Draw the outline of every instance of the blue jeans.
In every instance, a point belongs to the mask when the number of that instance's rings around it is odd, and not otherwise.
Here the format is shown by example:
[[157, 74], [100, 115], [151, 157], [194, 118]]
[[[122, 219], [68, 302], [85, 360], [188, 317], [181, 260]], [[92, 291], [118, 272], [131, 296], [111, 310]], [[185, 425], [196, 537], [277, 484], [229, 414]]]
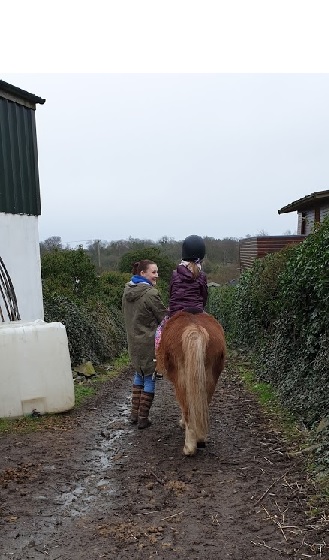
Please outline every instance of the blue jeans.
[[133, 384], [138, 386], [142, 386], [144, 391], [145, 392], [154, 394], [155, 390], [155, 374], [145, 375], [143, 375], [137, 372], [135, 372], [134, 381], [133, 379]]

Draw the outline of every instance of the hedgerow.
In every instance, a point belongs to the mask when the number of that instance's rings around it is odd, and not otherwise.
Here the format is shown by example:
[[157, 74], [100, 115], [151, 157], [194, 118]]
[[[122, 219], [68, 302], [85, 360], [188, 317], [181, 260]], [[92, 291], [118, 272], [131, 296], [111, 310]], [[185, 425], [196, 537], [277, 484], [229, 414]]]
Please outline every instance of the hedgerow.
[[310, 426], [329, 412], [329, 364], [328, 360], [329, 294], [329, 221], [327, 221], [292, 251], [279, 277], [279, 307], [272, 338], [264, 348], [259, 361], [265, 376], [270, 376], [272, 371], [276, 371], [275, 380], [283, 399]]
[[42, 258], [42, 275], [45, 318], [46, 322], [62, 322], [66, 328], [72, 366], [89, 360], [96, 364], [112, 360], [123, 352], [126, 346], [126, 338], [121, 309], [121, 300], [125, 282], [129, 281], [130, 275], [114, 272], [98, 276], [94, 266], [83, 250], [80, 248], [76, 250], [56, 250], [46, 253]]
[[220, 287], [213, 287], [209, 288], [209, 293], [207, 305], [207, 312], [213, 315], [222, 325], [225, 331], [227, 338], [235, 340], [235, 312], [236, 290], [235, 286], [228, 285], [224, 285]]
[[241, 275], [238, 285], [229, 289], [225, 286], [210, 292], [209, 309], [223, 324], [228, 337], [240, 348], [249, 353], [253, 360], [258, 378], [271, 383], [275, 387], [282, 402], [317, 436], [319, 457], [323, 464], [329, 466], [329, 430], [327, 426], [319, 432], [318, 425], [329, 421], [329, 218], [300, 244], [256, 261], [252, 267]]
[[50, 322], [60, 322], [65, 324], [71, 360], [73, 366], [89, 360], [95, 364], [99, 364], [112, 360], [120, 354], [125, 347], [126, 341], [125, 334], [119, 312], [116, 308], [109, 308], [100, 303], [93, 309], [78, 305], [74, 302], [62, 296], [58, 295], [51, 296], [47, 295], [44, 300], [45, 321]]

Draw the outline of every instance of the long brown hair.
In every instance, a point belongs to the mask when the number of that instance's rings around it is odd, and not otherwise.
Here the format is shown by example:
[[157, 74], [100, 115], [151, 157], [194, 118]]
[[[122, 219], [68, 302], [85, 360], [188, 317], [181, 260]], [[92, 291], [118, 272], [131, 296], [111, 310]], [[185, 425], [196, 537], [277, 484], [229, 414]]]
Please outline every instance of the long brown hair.
[[201, 271], [200, 270], [200, 269], [195, 262], [191, 261], [189, 261], [187, 265], [187, 268], [192, 272], [194, 279], [197, 279], [199, 276]]

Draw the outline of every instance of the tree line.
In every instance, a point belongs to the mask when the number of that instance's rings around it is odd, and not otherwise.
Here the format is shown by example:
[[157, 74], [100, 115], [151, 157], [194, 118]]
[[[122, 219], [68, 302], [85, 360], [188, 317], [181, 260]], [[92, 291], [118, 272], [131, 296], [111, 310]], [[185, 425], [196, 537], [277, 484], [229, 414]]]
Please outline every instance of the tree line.
[[[84, 250], [99, 273], [111, 271], [120, 271], [120, 264], [124, 255], [128, 253], [135, 252], [142, 254], [144, 250], [156, 249], [158, 253], [163, 255], [173, 262], [178, 264], [181, 258], [181, 251], [182, 241], [176, 241], [175, 239], [165, 236], [157, 241], [129, 237], [128, 239], [112, 241], [92, 240], [88, 242]], [[204, 270], [208, 276], [209, 281], [221, 283], [225, 283], [239, 276], [239, 240], [235, 238], [216, 239], [211, 237], [204, 237], [206, 248], [206, 257], [204, 261]], [[60, 236], [53, 236], [41, 242], [40, 245], [41, 256], [50, 251], [57, 250], [71, 250], [69, 245], [64, 245]]]

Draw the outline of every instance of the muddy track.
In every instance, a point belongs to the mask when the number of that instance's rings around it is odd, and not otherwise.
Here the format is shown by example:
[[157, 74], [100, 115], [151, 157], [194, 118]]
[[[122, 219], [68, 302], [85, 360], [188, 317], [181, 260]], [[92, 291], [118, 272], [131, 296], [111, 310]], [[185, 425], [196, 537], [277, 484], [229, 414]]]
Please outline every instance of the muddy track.
[[225, 373], [218, 386], [211, 407], [211, 431], [207, 447], [192, 458], [182, 456], [183, 434], [178, 425], [179, 412], [170, 384], [165, 380], [157, 381], [157, 394], [151, 411], [153, 426], [145, 431], [129, 425], [128, 415], [132, 374], [128, 372], [104, 384], [98, 394], [80, 409], [64, 416], [61, 423], [31, 434], [0, 436], [0, 558], [19, 560], [39, 559], [58, 560], [137, 559], [278, 560], [284, 558], [303, 560], [307, 558], [329, 559], [328, 524], [320, 514], [317, 520], [307, 517], [307, 499], [313, 489], [308, 486], [301, 461], [288, 455], [285, 444], [236, 377]]

